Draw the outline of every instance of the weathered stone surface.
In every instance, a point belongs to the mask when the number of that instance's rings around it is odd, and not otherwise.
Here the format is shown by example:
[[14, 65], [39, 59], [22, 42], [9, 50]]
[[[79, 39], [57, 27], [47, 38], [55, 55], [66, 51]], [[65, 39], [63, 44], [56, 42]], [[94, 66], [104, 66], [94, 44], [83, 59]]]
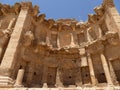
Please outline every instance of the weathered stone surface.
[[119, 88], [120, 78], [120, 38], [119, 40], [120, 34], [120, 16], [114, 5], [113, 0], [104, 0], [102, 5], [94, 9], [95, 14], [88, 14], [88, 22], [79, 22], [74, 19], [58, 19], [60, 20], [46, 19], [44, 14], [38, 15], [39, 11], [39, 6], [32, 6], [32, 2], [27, 2], [17, 3], [13, 6], [5, 5], [0, 4], [0, 88], [5, 87], [11, 90], [14, 88], [8, 88], [13, 86], [20, 87], [14, 89], [21, 90], [28, 90], [37, 89], [46, 90], [50, 88], [54, 90], [87, 90], [106, 89], [110, 90]]

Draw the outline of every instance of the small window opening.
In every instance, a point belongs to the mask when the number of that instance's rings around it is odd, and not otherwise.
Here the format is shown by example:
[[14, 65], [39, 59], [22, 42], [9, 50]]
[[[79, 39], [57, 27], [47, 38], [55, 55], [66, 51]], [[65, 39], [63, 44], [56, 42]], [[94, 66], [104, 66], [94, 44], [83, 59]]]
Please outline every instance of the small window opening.
[[87, 77], [88, 77], [88, 74], [84, 75]]
[[20, 69], [22, 69], [23, 68], [21, 64], [19, 68]]
[[36, 75], [36, 72], [34, 72], [34, 75]]
[[73, 77], [69, 76], [69, 80], [70, 79]]

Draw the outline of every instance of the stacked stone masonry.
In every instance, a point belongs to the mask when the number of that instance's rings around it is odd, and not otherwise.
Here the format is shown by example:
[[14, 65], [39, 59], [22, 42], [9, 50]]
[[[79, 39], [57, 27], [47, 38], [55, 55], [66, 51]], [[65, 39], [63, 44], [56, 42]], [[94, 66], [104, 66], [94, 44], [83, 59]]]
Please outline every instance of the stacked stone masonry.
[[98, 7], [94, 8], [95, 14], [89, 14], [87, 22], [79, 22], [74, 19], [61, 19], [57, 20], [49, 19], [45, 19], [45, 14], [39, 14], [39, 7], [35, 5], [34, 7], [31, 2], [25, 2], [17, 3], [12, 6], [4, 4], [0, 4], [0, 87], [7, 87], [5, 88], [14, 87], [37, 87], [42, 88], [42, 87], [46, 88], [63, 87], [72, 87], [95, 86], [108, 86], [106, 85], [119, 86], [120, 84], [120, 26], [120, 16], [114, 4], [113, 0], [103, 0], [103, 3]]

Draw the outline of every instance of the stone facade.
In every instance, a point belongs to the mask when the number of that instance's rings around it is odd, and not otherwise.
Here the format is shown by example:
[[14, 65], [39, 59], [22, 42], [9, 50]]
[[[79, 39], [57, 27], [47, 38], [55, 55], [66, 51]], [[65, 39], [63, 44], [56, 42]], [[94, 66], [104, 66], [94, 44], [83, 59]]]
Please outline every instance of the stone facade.
[[27, 2], [17, 3], [13, 6], [6, 5], [0, 4], [0, 87], [39, 87], [39, 88], [43, 87], [47, 88], [48, 87], [72, 87], [95, 86], [105, 86], [109, 85], [116, 86], [120, 84], [120, 38], [119, 40], [120, 34], [120, 16], [112, 0], [104, 0], [102, 4], [98, 7], [94, 8], [95, 14], [88, 15], [88, 21], [84, 22], [79, 22], [73, 19], [61, 19], [57, 20], [49, 19], [45, 19], [45, 14], [38, 15], [39, 11], [39, 6], [32, 6], [32, 2]]

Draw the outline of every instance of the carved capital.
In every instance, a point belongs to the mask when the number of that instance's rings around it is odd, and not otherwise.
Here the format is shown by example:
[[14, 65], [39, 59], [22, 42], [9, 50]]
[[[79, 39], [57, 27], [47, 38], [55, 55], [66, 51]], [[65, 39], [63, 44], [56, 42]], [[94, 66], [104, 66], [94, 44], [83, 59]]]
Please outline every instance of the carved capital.
[[92, 43], [86, 48], [86, 51], [91, 54], [99, 53], [103, 52], [104, 48], [104, 44], [103, 46], [102, 41], [97, 41]]
[[46, 14], [42, 14], [38, 16], [38, 22], [41, 23], [44, 21], [46, 16], [44, 15]]
[[76, 22], [72, 22], [71, 25], [73, 31], [77, 30], [76, 29]]
[[58, 31], [58, 26], [57, 25], [53, 25], [50, 29], [51, 31], [56, 32]]
[[2, 5], [1, 7], [1, 11], [4, 16], [8, 15], [8, 14], [10, 10], [10, 6], [8, 5]]
[[12, 34], [12, 30], [10, 29], [5, 29], [4, 31], [3, 29], [4, 36], [5, 34], [9, 36]]
[[15, 5], [13, 6], [8, 5], [4, 4], [2, 4], [4, 5], [0, 4], [0, 15], [6, 16], [10, 13], [15, 13], [17, 16], [19, 13], [21, 8], [21, 4], [19, 3], [15, 3]]
[[39, 12], [39, 8], [36, 4], [33, 8], [33, 16], [37, 16]]
[[89, 14], [88, 17], [88, 22], [91, 23], [95, 23], [99, 20], [98, 15], [94, 14]]
[[28, 46], [31, 45], [32, 41], [34, 40], [34, 36], [32, 32], [33, 31], [28, 31], [24, 34], [23, 39], [23, 44], [24, 46]]
[[100, 16], [103, 16], [104, 12], [104, 10], [103, 6], [99, 6], [99, 7], [94, 8], [95, 13]]
[[49, 19], [48, 21], [49, 25], [49, 29], [52, 28], [53, 24], [54, 26], [55, 21], [53, 19]]
[[114, 45], [118, 45], [120, 42], [118, 33], [112, 32], [107, 32], [105, 36], [109, 44]]
[[62, 29], [62, 23], [60, 22], [56, 25], [58, 25], [58, 31], [61, 31]]
[[86, 51], [85, 48], [80, 48], [79, 51], [80, 51], [79, 54], [81, 55], [85, 55]]
[[32, 8], [32, 2], [22, 2], [21, 5], [21, 9], [24, 9], [22, 10], [27, 9], [28, 10]]
[[105, 8], [110, 7], [114, 7], [115, 5], [114, 6], [114, 1], [112, 0], [104, 0], [103, 3], [103, 5]]
[[21, 7], [20, 3], [15, 3], [15, 6], [14, 4], [13, 8], [15, 12], [15, 14], [17, 14], [18, 15], [20, 11]]
[[86, 29], [88, 25], [86, 24], [88, 23], [81, 23], [80, 26], [81, 29]]

